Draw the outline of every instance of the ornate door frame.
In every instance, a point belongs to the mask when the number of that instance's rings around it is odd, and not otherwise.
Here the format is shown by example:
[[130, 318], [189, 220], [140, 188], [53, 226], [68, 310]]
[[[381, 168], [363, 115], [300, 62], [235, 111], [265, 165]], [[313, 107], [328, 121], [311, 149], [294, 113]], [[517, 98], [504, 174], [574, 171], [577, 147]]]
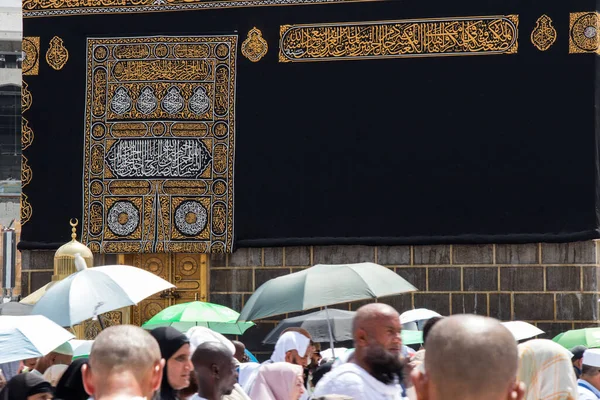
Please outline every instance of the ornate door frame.
[[172, 305], [196, 300], [206, 301], [208, 297], [208, 258], [206, 254], [175, 253], [159, 253], [155, 254], [127, 254], [119, 255], [119, 264], [130, 265], [147, 270], [174, 284], [176, 288], [152, 296], [139, 303], [139, 305], [131, 307], [129, 323], [139, 326], [163, 309]]

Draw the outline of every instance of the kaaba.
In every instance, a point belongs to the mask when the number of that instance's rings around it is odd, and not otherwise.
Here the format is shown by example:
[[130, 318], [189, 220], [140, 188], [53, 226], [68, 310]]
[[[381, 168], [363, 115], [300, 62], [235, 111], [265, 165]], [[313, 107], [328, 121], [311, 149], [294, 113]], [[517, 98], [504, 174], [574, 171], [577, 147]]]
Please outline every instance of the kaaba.
[[[595, 0], [562, 2], [501, 0], [482, 1], [200, 0], [23, 0], [24, 33], [22, 234], [19, 249], [26, 251], [54, 250], [69, 238], [68, 220], [78, 217], [82, 241], [96, 254], [119, 254], [132, 261], [146, 256], [183, 258], [196, 254], [251, 254], [254, 249], [300, 248], [308, 246], [469, 246], [571, 243], [599, 238], [599, 43], [600, 18]], [[210, 272], [210, 286], [222, 279]], [[268, 266], [262, 249], [260, 266]], [[312, 252], [306, 266], [317, 260]]]

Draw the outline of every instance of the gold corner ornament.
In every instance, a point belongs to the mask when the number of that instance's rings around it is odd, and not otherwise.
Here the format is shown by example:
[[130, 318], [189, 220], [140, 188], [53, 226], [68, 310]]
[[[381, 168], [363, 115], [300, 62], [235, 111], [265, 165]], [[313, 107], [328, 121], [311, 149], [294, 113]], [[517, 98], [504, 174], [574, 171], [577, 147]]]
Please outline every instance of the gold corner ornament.
[[541, 51], [545, 51], [549, 49], [555, 42], [557, 37], [557, 32], [552, 23], [552, 19], [548, 16], [544, 14], [536, 20], [536, 25], [531, 34], [531, 40], [533, 44], [537, 49]]
[[254, 26], [248, 33], [248, 37], [244, 41], [242, 44], [241, 49], [242, 54], [252, 62], [257, 62], [263, 58], [267, 54], [268, 50], [268, 44], [262, 36], [262, 32]]
[[32, 103], [32, 95], [28, 88], [28, 84], [24, 81], [22, 81], [22, 86], [21, 107], [21, 112], [25, 112], [26, 111], [31, 107]]
[[38, 75], [39, 69], [40, 40], [40, 37], [23, 37], [22, 42], [22, 49], [24, 57], [22, 64], [22, 75]]
[[569, 53], [573, 54], [580, 53], [600, 53], [600, 13], [596, 12], [579, 12], [570, 14], [569, 47]]
[[21, 188], [23, 188], [29, 184], [31, 182], [32, 178], [32, 170], [30, 166], [28, 164], [28, 158], [23, 155], [22, 154], [21, 173]]
[[46, 61], [53, 69], [57, 70], [61, 70], [64, 66], [68, 60], [69, 54], [67, 50], [64, 45], [63, 40], [57, 36], [55, 36], [50, 40], [49, 48], [46, 54]]
[[26, 224], [30, 219], [32, 215], [32, 207], [28, 200], [28, 196], [25, 193], [21, 192], [20, 205], [20, 214], [21, 224], [22, 226]]
[[24, 150], [28, 148], [32, 143], [34, 139], [34, 135], [33, 130], [29, 127], [27, 119], [23, 118], [22, 119], [22, 135], [21, 139], [22, 143], [22, 150]]

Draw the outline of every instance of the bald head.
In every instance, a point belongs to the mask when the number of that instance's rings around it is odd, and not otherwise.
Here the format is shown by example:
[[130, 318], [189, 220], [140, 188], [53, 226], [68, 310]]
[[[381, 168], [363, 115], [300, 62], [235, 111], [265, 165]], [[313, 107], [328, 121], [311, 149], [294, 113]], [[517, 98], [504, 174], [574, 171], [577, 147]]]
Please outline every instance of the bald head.
[[220, 398], [221, 396], [231, 394], [238, 377], [236, 370], [236, 366], [233, 360], [233, 355], [229, 349], [223, 344], [214, 342], [205, 342], [196, 348], [192, 357], [192, 361], [194, 368], [198, 385], [198, 392], [200, 396], [209, 399], [215, 397]]
[[485, 398], [491, 400], [506, 399], [514, 386], [518, 365], [518, 352], [514, 336], [495, 319], [473, 315], [457, 315], [440, 320], [431, 330], [427, 339], [427, 355], [425, 359], [425, 369], [429, 379], [429, 399], [463, 400]]
[[149, 333], [138, 327], [130, 325], [119, 325], [105, 329], [97, 336], [92, 347], [89, 358], [89, 364], [82, 367], [83, 381], [86, 391], [98, 400], [109, 398], [119, 395], [138, 396], [151, 398], [153, 394], [160, 386], [164, 361], [162, 360], [158, 343]]
[[245, 356], [245, 350], [246, 350], [245, 346], [242, 342], [234, 340], [231, 342], [234, 344], [235, 350], [234, 358], [238, 360], [240, 362], [244, 362]]
[[124, 369], [129, 369], [142, 372], [151, 368], [162, 359], [159, 346], [155, 339], [146, 331], [138, 327], [130, 325], [120, 325], [107, 328], [100, 333], [95, 340], [90, 353], [89, 360], [89, 364], [94, 371], [103, 372], [117, 371]]
[[356, 335], [359, 330], [371, 331], [376, 328], [376, 323], [378, 322], [390, 320], [398, 320], [399, 324], [399, 314], [394, 308], [386, 304], [380, 303], [373, 303], [366, 305], [359, 308], [356, 313], [353, 322], [353, 331], [356, 340]]

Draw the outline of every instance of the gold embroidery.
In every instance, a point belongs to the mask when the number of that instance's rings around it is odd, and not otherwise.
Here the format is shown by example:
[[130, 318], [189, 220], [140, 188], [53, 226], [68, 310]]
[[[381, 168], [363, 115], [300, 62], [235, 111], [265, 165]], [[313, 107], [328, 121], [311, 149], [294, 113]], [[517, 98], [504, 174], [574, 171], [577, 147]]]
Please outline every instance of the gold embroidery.
[[24, 81], [22, 83], [22, 91], [21, 104], [22, 110], [20, 111], [24, 112], [27, 111], [31, 107], [33, 99], [31, 93], [28, 88], [28, 84]]
[[600, 52], [600, 13], [596, 12], [579, 12], [579, 13], [570, 13], [569, 53], [589, 53]]
[[39, 69], [40, 40], [39, 37], [23, 37], [22, 42], [22, 49], [24, 53], [24, 59], [22, 63], [22, 75], [38, 75]]
[[54, 36], [50, 42], [48, 51], [46, 53], [46, 61], [53, 69], [57, 70], [61, 70], [64, 66], [68, 60], [69, 55], [67, 50], [64, 45], [63, 40], [57, 36]]
[[252, 62], [257, 62], [261, 59], [267, 54], [268, 50], [268, 45], [266, 41], [262, 36], [262, 32], [255, 27], [249, 31], [247, 39], [242, 43], [241, 50], [242, 54]]
[[28, 148], [32, 143], [34, 139], [34, 135], [33, 130], [28, 126], [28, 122], [23, 116], [22, 121], [22, 139], [21, 137], [22, 145], [22, 150], [24, 150]]
[[542, 51], [546, 51], [553, 45], [556, 40], [557, 36], [557, 32], [552, 23], [552, 19], [546, 15], [542, 15], [536, 22], [536, 26], [533, 30], [531, 34], [531, 40], [534, 45], [538, 50]]
[[31, 182], [32, 178], [32, 170], [30, 166], [28, 164], [28, 159], [23, 155], [22, 154], [21, 173], [21, 188], [23, 188], [29, 184]]
[[233, 238], [233, 171], [235, 68], [237, 41], [235, 36], [149, 37], [88, 39], [86, 115], [86, 130], [84, 152], [84, 219], [83, 238], [86, 243], [96, 243], [100, 252], [115, 253], [157, 253], [171, 251], [194, 252], [231, 251]]
[[28, 200], [28, 196], [23, 192], [21, 193], [20, 204], [20, 213], [21, 225], [25, 225], [30, 219], [32, 215], [32, 207]]
[[471, 55], [512, 54], [518, 51], [518, 15], [469, 18], [448, 18], [421, 20], [414, 20], [296, 25], [285, 25], [280, 27], [280, 46], [279, 61], [284, 62], [392, 58], [397, 57], [425, 57]]
[[23, 0], [23, 18], [54, 16], [64, 16], [88, 14], [139, 13], [167, 11], [179, 11], [199, 9], [217, 9], [239, 7], [278, 6], [305, 4], [325, 4], [349, 2], [364, 1], [368, 0], [67, 0]]

